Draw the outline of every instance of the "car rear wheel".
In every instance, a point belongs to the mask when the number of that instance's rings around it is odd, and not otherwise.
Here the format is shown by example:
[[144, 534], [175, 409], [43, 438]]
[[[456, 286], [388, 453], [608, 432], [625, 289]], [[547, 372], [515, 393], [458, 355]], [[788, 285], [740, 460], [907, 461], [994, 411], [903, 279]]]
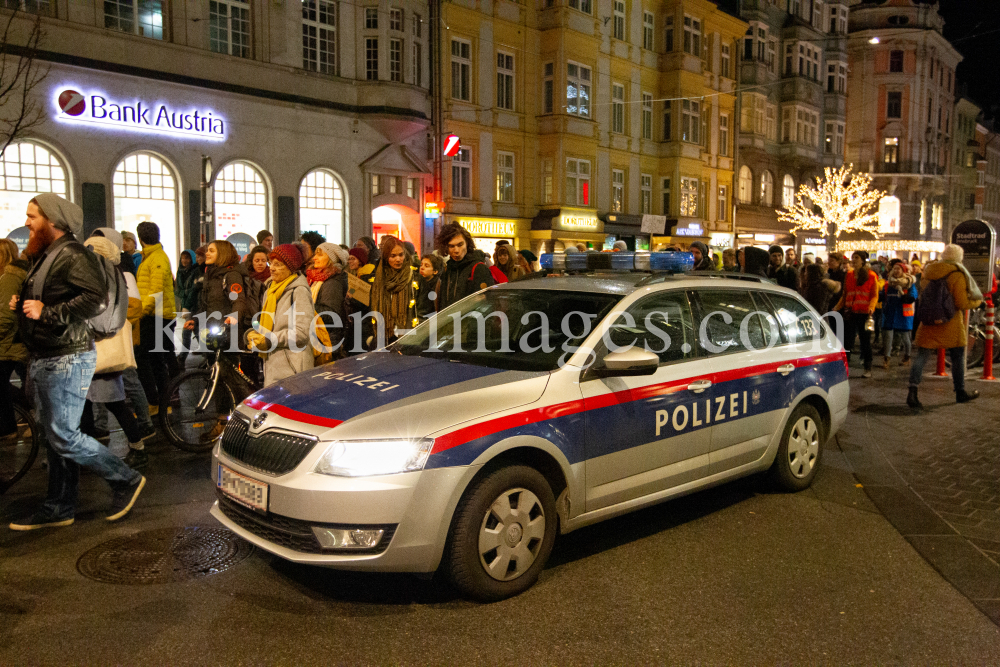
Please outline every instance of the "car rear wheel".
[[475, 483], [464, 495], [456, 511], [446, 548], [444, 566], [451, 581], [465, 596], [482, 601], [496, 601], [519, 594], [535, 583], [551, 552], [555, 538], [557, 519], [554, 496], [546, 479], [535, 469], [525, 466], [511, 466], [496, 470]]
[[793, 412], [785, 427], [775, 460], [770, 471], [772, 480], [782, 490], [795, 492], [809, 487], [815, 477], [820, 461], [824, 439], [822, 421], [816, 408], [807, 404], [801, 404]]

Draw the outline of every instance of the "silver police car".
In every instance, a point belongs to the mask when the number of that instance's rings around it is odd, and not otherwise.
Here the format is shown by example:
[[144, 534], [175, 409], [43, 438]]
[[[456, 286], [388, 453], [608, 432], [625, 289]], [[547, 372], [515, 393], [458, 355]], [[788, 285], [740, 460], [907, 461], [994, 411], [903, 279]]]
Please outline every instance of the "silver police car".
[[[495, 601], [524, 591], [536, 581], [558, 534], [749, 474], [766, 472], [780, 488], [792, 491], [808, 488], [816, 473], [825, 442], [846, 419], [849, 395], [846, 355], [827, 324], [795, 293], [762, 280], [738, 276], [584, 270], [575, 275], [552, 275], [492, 287], [467, 298], [411, 331], [384, 350], [352, 357], [302, 373], [257, 392], [235, 410], [212, 454], [218, 498], [210, 513], [246, 540], [287, 560], [350, 570], [431, 573], [441, 568], [465, 596]], [[616, 261], [649, 264], [649, 254], [619, 255]]]

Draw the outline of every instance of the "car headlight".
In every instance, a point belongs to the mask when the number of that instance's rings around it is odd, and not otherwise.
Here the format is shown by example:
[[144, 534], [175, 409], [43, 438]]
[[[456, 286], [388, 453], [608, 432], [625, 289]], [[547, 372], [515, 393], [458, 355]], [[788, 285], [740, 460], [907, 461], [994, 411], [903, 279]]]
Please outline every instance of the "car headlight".
[[431, 452], [434, 443], [434, 439], [392, 439], [390, 440], [372, 440], [338, 441], [331, 443], [316, 465], [315, 471], [322, 474], [351, 477], [383, 475], [422, 470]]

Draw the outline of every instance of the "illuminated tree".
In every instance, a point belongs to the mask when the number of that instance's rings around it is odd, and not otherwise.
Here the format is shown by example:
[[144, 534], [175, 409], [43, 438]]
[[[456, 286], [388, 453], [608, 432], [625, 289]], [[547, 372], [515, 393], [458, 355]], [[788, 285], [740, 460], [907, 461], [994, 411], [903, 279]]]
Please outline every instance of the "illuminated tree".
[[[853, 165], [836, 168], [827, 167], [824, 171], [824, 178], [815, 178], [815, 188], [804, 182], [799, 188], [792, 206], [778, 211], [778, 219], [792, 226], [792, 232], [806, 231], [815, 232], [826, 239], [828, 251], [833, 251], [841, 234], [845, 232], [868, 232], [878, 239], [878, 203], [886, 194], [882, 191], [871, 188], [872, 178], [868, 173], [853, 173]], [[820, 214], [815, 212], [818, 207]]]

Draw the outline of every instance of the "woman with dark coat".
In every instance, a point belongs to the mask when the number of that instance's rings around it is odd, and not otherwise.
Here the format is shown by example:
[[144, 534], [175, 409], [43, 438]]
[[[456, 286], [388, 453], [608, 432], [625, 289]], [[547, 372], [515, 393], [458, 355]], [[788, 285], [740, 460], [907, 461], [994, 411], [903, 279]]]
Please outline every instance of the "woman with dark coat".
[[799, 292], [814, 309], [822, 316], [828, 312], [833, 296], [839, 293], [841, 289], [840, 283], [825, 277], [823, 266], [816, 264], [806, 264], [803, 270]]
[[[210, 243], [206, 250], [206, 270], [197, 308], [192, 311], [196, 315], [203, 315], [206, 324], [220, 321], [219, 316], [211, 317], [213, 313], [220, 313], [222, 323], [228, 326], [234, 323], [240, 324], [241, 317], [248, 306], [246, 296], [246, 289], [249, 278], [246, 268], [241, 262], [235, 247], [227, 241], [219, 240]], [[185, 323], [184, 329], [196, 330], [196, 319], [192, 318]], [[243, 339], [245, 325], [238, 329], [239, 341]]]
[[[312, 265], [306, 272], [316, 312], [320, 318], [320, 323], [329, 339], [329, 343], [319, 338], [323, 346], [329, 345], [334, 348], [330, 354], [334, 360], [343, 357], [346, 353], [343, 343], [349, 323], [348, 300], [347, 293], [348, 285], [347, 274], [348, 252], [334, 243], [324, 242], [318, 246], [312, 259]], [[334, 313], [339, 319], [339, 324], [334, 317]], [[317, 358], [317, 364], [322, 363]]]
[[371, 237], [361, 236], [355, 244], [354, 248], [363, 248], [367, 253], [367, 263], [373, 265], [373, 266], [378, 264], [380, 257], [380, 251], [379, 247]]
[[[381, 315], [385, 328], [385, 343], [392, 342], [396, 337], [396, 329], [406, 330], [413, 327], [408, 316], [413, 294], [412, 281], [412, 270], [410, 258], [405, 247], [400, 240], [392, 236], [384, 236], [379, 249], [381, 258], [375, 269], [370, 302], [371, 311]], [[369, 346], [376, 346], [378, 341], [372, 340]]]
[[740, 250], [738, 254], [739, 262], [742, 268], [742, 273], [760, 276], [767, 279], [767, 271], [769, 264], [769, 257], [768, 252], [762, 249], [751, 246], [747, 246]]

